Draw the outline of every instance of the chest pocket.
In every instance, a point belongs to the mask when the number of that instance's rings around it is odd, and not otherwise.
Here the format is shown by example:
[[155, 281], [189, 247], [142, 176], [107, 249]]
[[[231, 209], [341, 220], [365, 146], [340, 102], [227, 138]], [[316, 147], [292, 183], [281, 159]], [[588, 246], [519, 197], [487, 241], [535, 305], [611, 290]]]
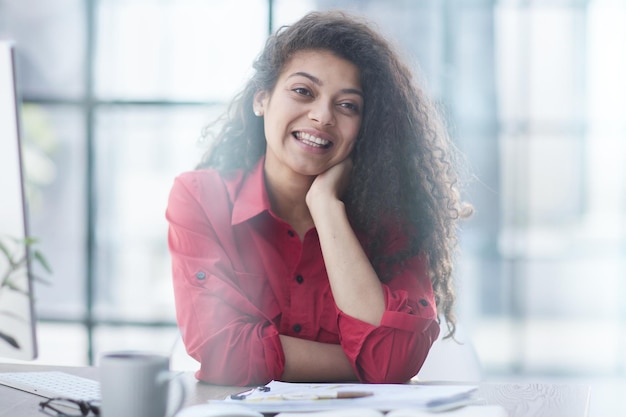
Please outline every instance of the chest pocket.
[[275, 296], [265, 276], [246, 272], [235, 271], [238, 286], [240, 290], [255, 307], [264, 314], [266, 318], [276, 324], [278, 322], [281, 312]]

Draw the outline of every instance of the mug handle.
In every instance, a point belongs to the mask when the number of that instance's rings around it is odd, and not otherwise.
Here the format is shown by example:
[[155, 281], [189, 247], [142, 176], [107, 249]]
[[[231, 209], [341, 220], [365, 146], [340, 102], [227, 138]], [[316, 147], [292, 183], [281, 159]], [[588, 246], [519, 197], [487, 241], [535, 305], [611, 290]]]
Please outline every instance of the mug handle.
[[[168, 400], [168, 413], [165, 415], [168, 417], [173, 417], [183, 407], [186, 397], [186, 390], [185, 385], [182, 379], [177, 377], [183, 373], [179, 372], [167, 371], [163, 371], [158, 374], [157, 380], [159, 384], [169, 383], [174, 382], [178, 386], [177, 393], [178, 391], [177, 400], [175, 406], [171, 406]], [[171, 385], [169, 389], [171, 391]], [[168, 395], [169, 397], [169, 390]]]

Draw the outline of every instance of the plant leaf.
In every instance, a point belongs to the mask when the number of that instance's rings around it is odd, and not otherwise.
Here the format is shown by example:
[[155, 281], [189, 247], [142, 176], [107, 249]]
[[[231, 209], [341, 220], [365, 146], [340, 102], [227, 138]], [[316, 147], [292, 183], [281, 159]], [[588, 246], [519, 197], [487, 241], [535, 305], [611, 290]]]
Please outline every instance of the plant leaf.
[[26, 291], [13, 283], [13, 282], [9, 280], [10, 281], [5, 282], [4, 287], [11, 289], [11, 290], [24, 295], [29, 297], [29, 293], [30, 292]]
[[11, 261], [12, 256], [7, 247], [0, 241], [0, 251], [2, 251], [7, 260]]
[[0, 339], [3, 340], [13, 347], [17, 349], [20, 349], [20, 346], [16, 339], [4, 333], [0, 332]]
[[49, 264], [46, 259], [40, 251], [35, 250], [33, 253], [33, 256], [39, 263], [48, 273], [52, 273], [52, 270]]
[[42, 284], [47, 285], [52, 285], [52, 282], [49, 280], [45, 279], [39, 275], [35, 274], [32, 274], [32, 276], [33, 280]]
[[27, 246], [29, 246], [29, 247], [37, 243], [38, 242], [38, 238], [28, 236], [24, 238], [22, 242]]

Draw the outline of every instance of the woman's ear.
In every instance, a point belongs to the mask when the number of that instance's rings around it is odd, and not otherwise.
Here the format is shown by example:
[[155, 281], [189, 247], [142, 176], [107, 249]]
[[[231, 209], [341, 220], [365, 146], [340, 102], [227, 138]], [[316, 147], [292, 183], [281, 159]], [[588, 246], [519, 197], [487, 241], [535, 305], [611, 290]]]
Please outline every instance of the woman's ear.
[[255, 93], [253, 101], [253, 111], [256, 116], [262, 116], [264, 115], [267, 102], [268, 95], [266, 90], [260, 90]]

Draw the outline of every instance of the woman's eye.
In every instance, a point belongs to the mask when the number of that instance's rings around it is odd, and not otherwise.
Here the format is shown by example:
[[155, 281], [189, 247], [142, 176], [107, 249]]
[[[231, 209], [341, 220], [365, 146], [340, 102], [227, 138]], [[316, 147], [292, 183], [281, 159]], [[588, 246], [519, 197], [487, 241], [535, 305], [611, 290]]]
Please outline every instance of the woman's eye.
[[291, 90], [300, 95], [308, 96], [312, 96], [311, 92], [307, 89], [302, 87], [297, 87]]
[[358, 111], [360, 110], [358, 105], [354, 103], [348, 102], [343, 102], [345, 103], [340, 103], [339, 106], [346, 109], [356, 113], [360, 112]]

